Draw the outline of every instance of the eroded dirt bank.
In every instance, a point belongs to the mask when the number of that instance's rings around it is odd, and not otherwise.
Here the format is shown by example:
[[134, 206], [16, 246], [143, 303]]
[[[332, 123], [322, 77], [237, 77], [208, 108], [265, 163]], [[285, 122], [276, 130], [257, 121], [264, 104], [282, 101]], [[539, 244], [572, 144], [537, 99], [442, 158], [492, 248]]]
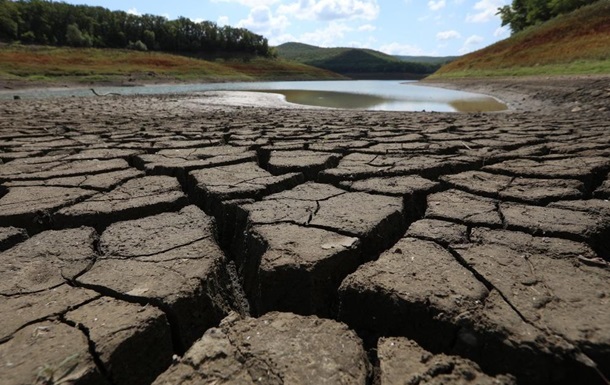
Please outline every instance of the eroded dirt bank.
[[610, 374], [610, 110], [610, 78], [574, 79], [570, 86], [547, 82], [546, 99], [542, 79], [536, 87], [509, 82], [477, 85], [499, 89], [499, 98], [521, 100], [516, 112], [480, 114], [398, 113], [239, 106], [216, 95], [78, 98], [38, 101], [5, 101], [0, 104], [0, 378], [1, 384], [103, 384], [296, 383], [383, 384], [410, 383], [545, 384], [602, 383]]

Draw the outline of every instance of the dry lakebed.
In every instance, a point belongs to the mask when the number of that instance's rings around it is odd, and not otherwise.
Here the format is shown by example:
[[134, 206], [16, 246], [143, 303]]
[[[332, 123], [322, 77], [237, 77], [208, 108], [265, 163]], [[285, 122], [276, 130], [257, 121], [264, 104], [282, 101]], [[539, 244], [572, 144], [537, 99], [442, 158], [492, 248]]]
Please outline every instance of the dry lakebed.
[[607, 384], [610, 371], [610, 82], [609, 76], [452, 81], [443, 86], [487, 93], [508, 102], [510, 111], [487, 113], [384, 112], [294, 107], [273, 95], [215, 92], [182, 95], [114, 96], [0, 101], [0, 384], [16, 384], [376, 384]]

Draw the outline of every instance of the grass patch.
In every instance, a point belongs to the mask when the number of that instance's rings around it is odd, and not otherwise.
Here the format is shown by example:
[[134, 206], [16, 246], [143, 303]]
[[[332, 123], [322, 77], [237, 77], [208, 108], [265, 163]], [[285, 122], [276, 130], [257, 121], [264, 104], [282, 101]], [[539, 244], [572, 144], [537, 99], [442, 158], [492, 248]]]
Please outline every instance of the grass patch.
[[602, 61], [591, 61], [579, 60], [574, 62], [562, 64], [553, 64], [519, 67], [514, 67], [491, 69], [483, 69], [477, 68], [467, 69], [442, 73], [436, 73], [426, 78], [428, 79], [447, 79], [471, 77], [498, 77], [521, 76], [540, 76], [547, 75], [551, 76], [568, 75], [605, 74], [610, 74], [610, 60]]

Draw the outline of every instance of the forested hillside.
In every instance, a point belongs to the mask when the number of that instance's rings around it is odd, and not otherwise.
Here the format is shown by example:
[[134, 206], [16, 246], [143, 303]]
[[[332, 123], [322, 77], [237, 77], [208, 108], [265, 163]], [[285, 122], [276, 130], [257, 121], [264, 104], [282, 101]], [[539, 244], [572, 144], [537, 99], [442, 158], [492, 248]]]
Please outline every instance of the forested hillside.
[[401, 74], [414, 78], [424, 76], [433, 72], [441, 66], [438, 64], [407, 62], [375, 50], [352, 48], [327, 48], [298, 43], [286, 43], [276, 47], [279, 58], [284, 58], [349, 76], [364, 77], [368, 74], [377, 77], [386, 74], [394, 75]]
[[243, 53], [267, 56], [271, 55], [267, 39], [243, 28], [221, 27], [212, 22], [206, 21], [198, 23], [182, 17], [172, 21], [162, 16], [146, 15], [139, 16], [120, 11], [111, 11], [105, 8], [70, 4], [40, 0], [0, 0], [0, 41], [7, 42], [19, 41], [23, 44], [35, 44], [61, 46], [109, 48], [127, 48], [144, 51], [149, 50], [173, 52], [213, 54], [217, 52], [230, 53]]

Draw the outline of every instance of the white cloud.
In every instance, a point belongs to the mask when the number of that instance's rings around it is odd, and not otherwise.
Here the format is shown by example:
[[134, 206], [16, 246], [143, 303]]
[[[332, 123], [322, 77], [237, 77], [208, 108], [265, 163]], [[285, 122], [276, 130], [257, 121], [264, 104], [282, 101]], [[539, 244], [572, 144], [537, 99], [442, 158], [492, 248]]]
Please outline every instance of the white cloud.
[[380, 10], [377, 0], [299, 0], [290, 4], [278, 6], [278, 13], [293, 16], [299, 19], [317, 20], [324, 21], [341, 20], [358, 19], [373, 20], [377, 18]]
[[328, 24], [325, 28], [319, 29], [313, 32], [309, 32], [302, 35], [298, 40], [299, 41], [308, 44], [326, 47], [332, 47], [337, 46], [336, 42], [342, 39], [347, 32], [353, 31], [353, 29], [344, 23], [335, 21]]
[[372, 32], [376, 30], [378, 28], [375, 26], [370, 24], [366, 24], [361, 26], [358, 28], [358, 31], [368, 32]]
[[225, 26], [229, 25], [230, 21], [228, 16], [220, 16], [219, 18], [218, 16], [217, 22], [216, 22], [218, 26]]
[[270, 46], [277, 46], [287, 42], [292, 42], [299, 41], [296, 37], [291, 34], [285, 33], [287, 34], [281, 34], [274, 36], [272, 36], [268, 37], [268, 41]]
[[425, 55], [425, 52], [419, 47], [413, 45], [407, 44], [403, 44], [395, 42], [381, 46], [379, 50], [385, 53], [392, 55], [409, 55], [414, 56]]
[[284, 15], [274, 16], [271, 11], [267, 6], [261, 5], [262, 6], [257, 6], [251, 9], [247, 18], [242, 20], [237, 23], [237, 28], [245, 28], [269, 38], [282, 33], [291, 24]]
[[449, 31], [444, 31], [438, 32], [436, 36], [437, 40], [445, 41], [446, 40], [457, 39], [461, 38], [461, 34], [458, 32], [454, 30], [447, 30]]
[[509, 1], [506, 0], [480, 0], [475, 4], [473, 8], [477, 13], [471, 14], [469, 13], [466, 17], [466, 21], [472, 23], [482, 23], [487, 22], [493, 19], [498, 17], [497, 15], [498, 9], [504, 5]]
[[129, 8], [131, 9], [127, 10], [127, 13], [133, 15], [140, 16], [142, 15], [135, 7], [133, 8]]
[[211, 0], [211, 1], [216, 3], [220, 2], [231, 3], [235, 3], [243, 5], [252, 8], [260, 6], [269, 6], [279, 2], [281, 0]]
[[464, 43], [464, 44], [461, 49], [460, 47], [459, 53], [464, 54], [473, 51], [478, 48], [485, 39], [482, 37], [478, 35], [473, 35], [469, 37], [468, 37]]
[[446, 2], [445, 0], [441, 0], [433, 1], [435, 0], [430, 0], [429, 2], [428, 0], [428, 5], [429, 9], [433, 11], [437, 11], [445, 7], [446, 6]]
[[502, 38], [509, 35], [509, 28], [505, 26], [503, 27], [499, 27], [494, 31], [493, 36], [498, 38]]

